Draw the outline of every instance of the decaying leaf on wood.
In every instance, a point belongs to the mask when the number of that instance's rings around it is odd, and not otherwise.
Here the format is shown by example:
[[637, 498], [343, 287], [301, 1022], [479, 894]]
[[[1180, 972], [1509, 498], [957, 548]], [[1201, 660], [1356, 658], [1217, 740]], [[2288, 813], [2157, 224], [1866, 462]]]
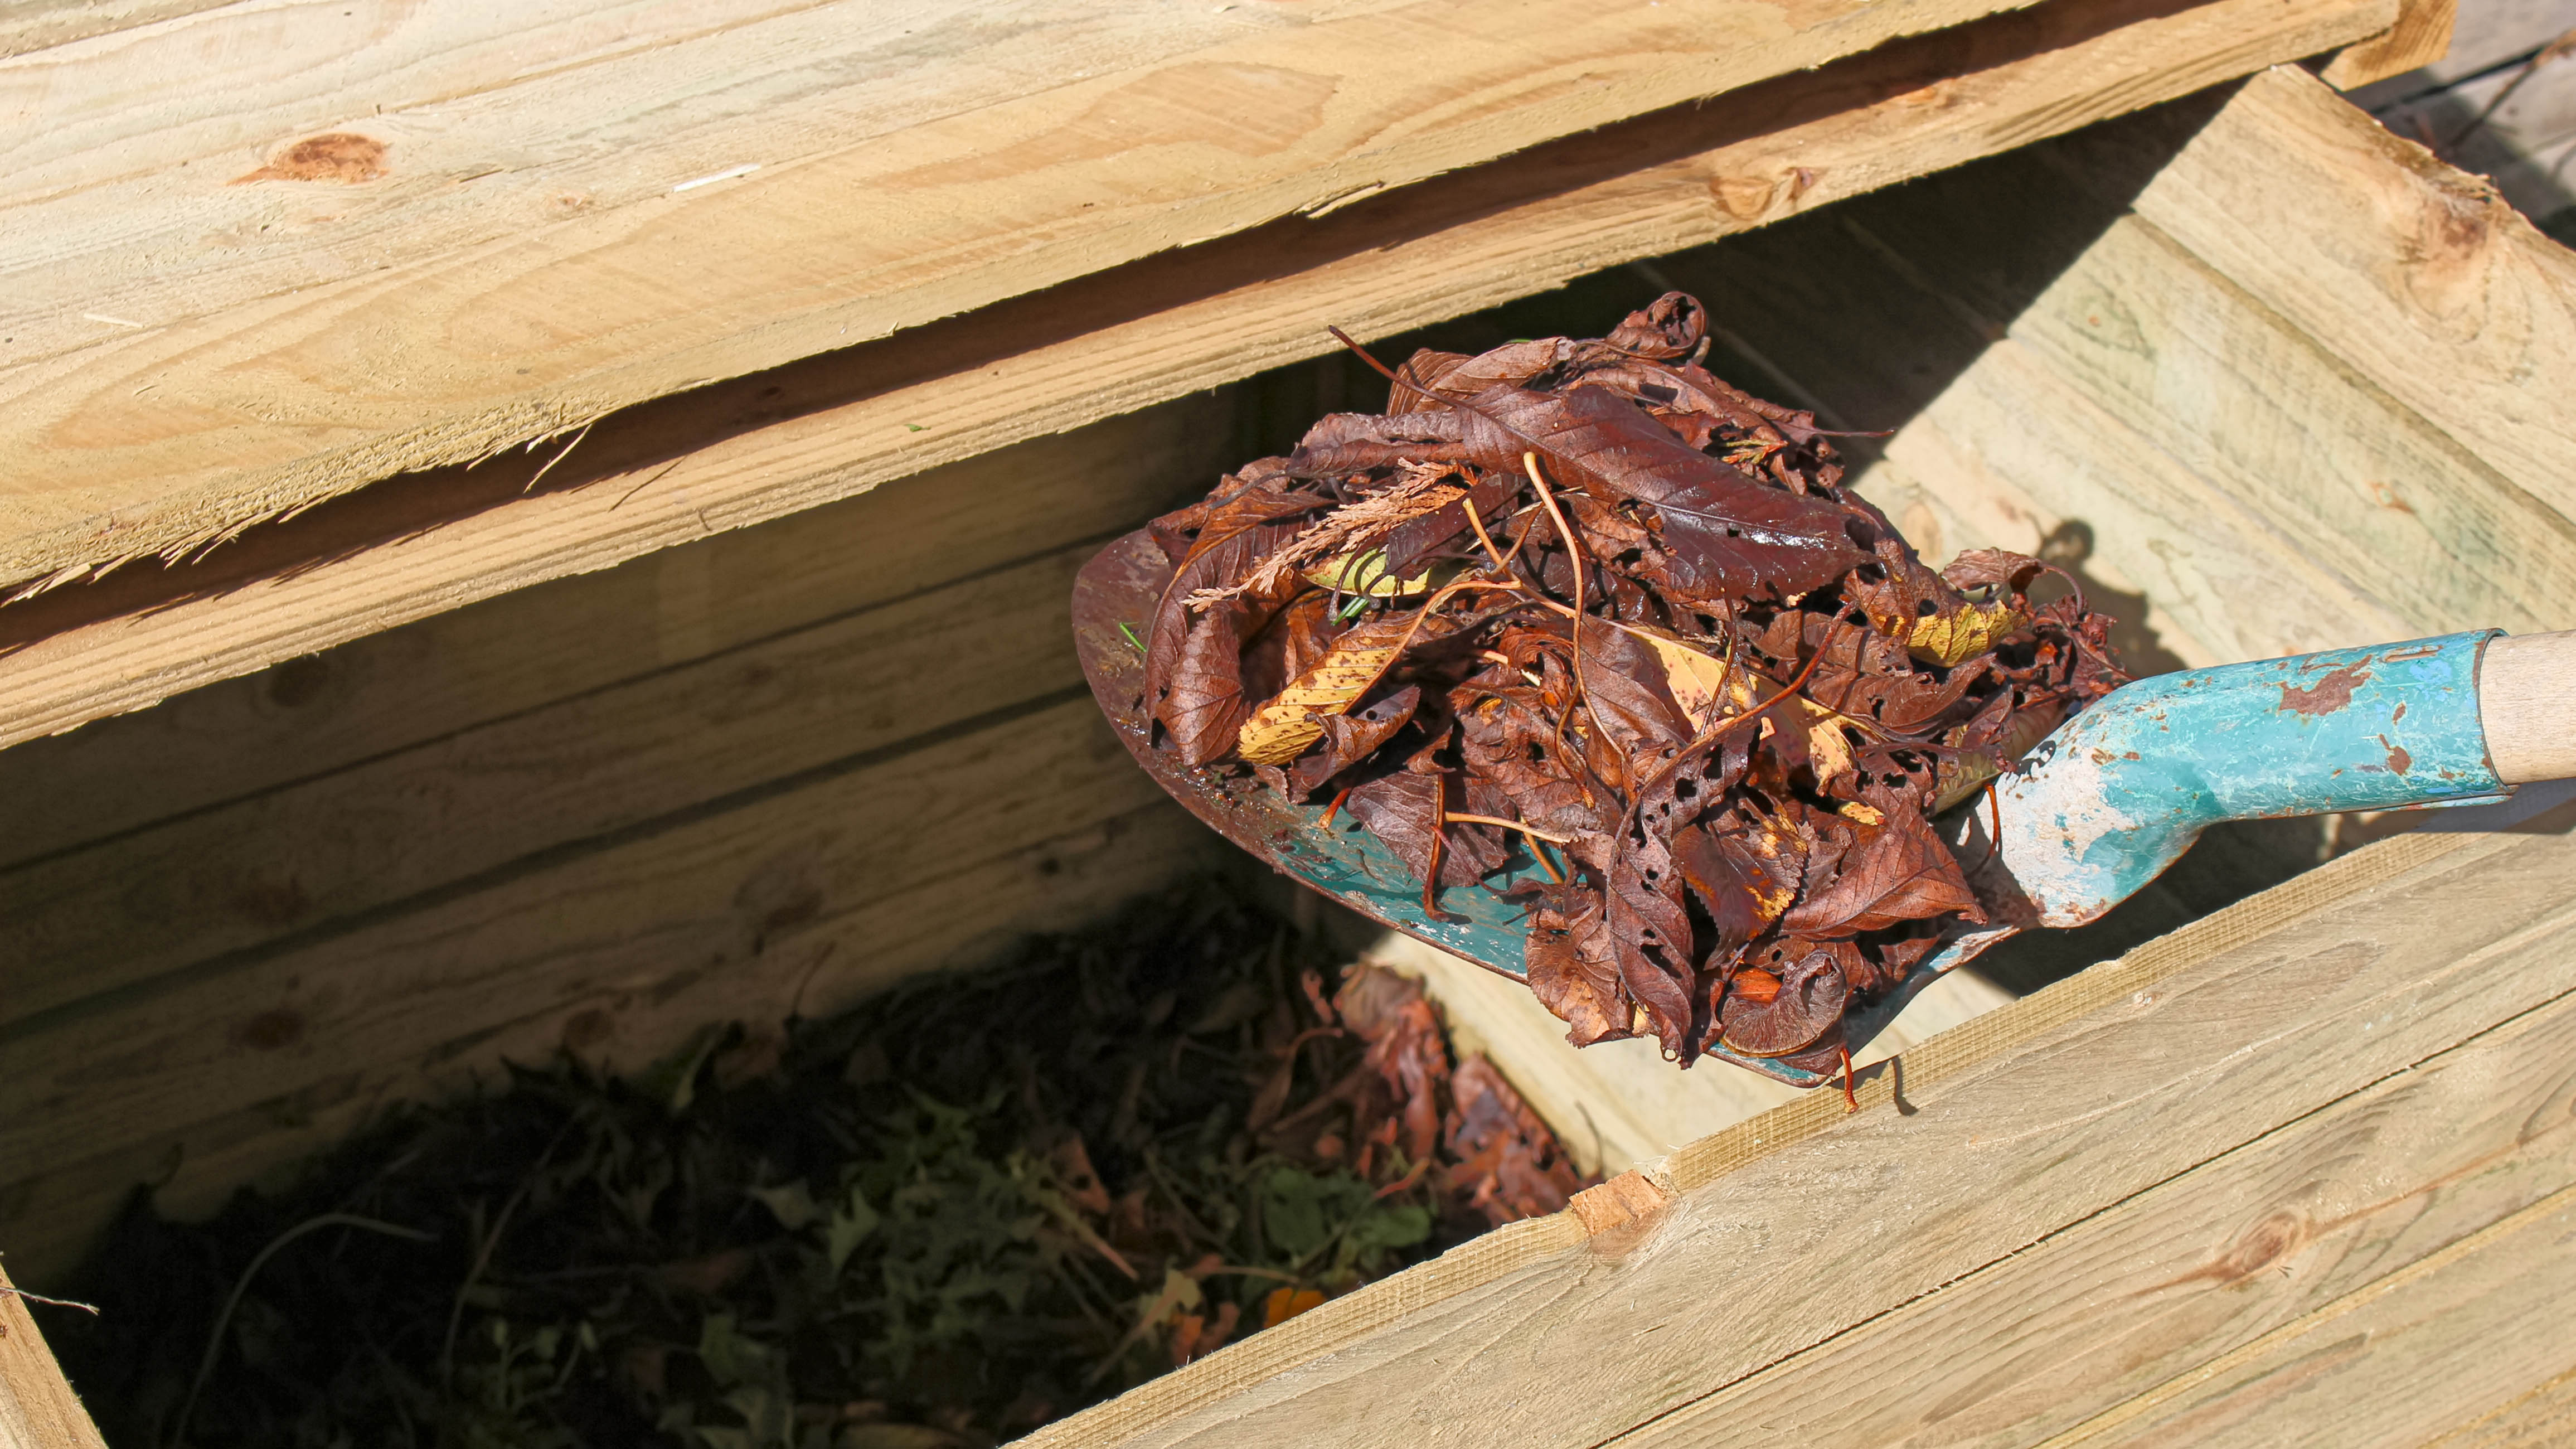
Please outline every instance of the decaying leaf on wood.
[[1843, 1017], [1903, 986], [1949, 927], [1986, 918], [1934, 816], [1968, 807], [2065, 717], [2126, 679], [2075, 582], [2034, 557], [1974, 549], [1937, 571], [1855, 490], [1813, 414], [1753, 398], [1706, 370], [1708, 319], [1696, 299], [1671, 292], [1599, 338], [1519, 341], [1475, 357], [1422, 351], [1391, 371], [1387, 413], [1323, 416], [1289, 455], [1253, 461], [1151, 530], [1173, 567], [1145, 644], [1153, 743], [1190, 767], [1242, 772], [1372, 834], [1422, 883], [1424, 911], [1534, 854], [1554, 884], [1515, 886], [1528, 911], [1527, 977], [1578, 1044], [1648, 1035], [1682, 1065], [1715, 1048], [1817, 1068], [1843, 1057]]

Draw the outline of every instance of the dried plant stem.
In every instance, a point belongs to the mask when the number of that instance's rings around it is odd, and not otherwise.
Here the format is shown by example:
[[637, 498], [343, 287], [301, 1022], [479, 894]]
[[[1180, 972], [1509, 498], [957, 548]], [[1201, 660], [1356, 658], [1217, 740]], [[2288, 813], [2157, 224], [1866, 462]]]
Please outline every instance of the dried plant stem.
[[253, 1279], [271, 1258], [293, 1242], [313, 1232], [333, 1226], [349, 1227], [418, 1242], [436, 1241], [436, 1234], [354, 1214], [326, 1213], [311, 1217], [282, 1232], [258, 1253], [240, 1276], [215, 1320], [199, 1368], [165, 1443], [170, 1447], [182, 1444], [193, 1411], [218, 1359], [228, 1323]]

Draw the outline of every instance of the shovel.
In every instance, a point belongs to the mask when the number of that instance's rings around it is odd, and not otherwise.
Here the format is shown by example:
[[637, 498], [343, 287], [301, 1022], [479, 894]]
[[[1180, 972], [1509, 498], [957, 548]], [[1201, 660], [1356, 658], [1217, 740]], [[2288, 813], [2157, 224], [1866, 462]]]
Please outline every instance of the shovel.
[[[2207, 826], [2229, 820], [2493, 803], [2522, 784], [2576, 775], [2576, 631], [2513, 638], [2493, 629], [2155, 676], [2122, 687], [2072, 717], [1989, 791], [1937, 821], [1990, 917], [1986, 926], [1953, 925], [1940, 948], [1894, 990], [1845, 1018], [1846, 1043], [1856, 1052], [1937, 977], [2023, 929], [2085, 925], [2159, 876]], [[1143, 637], [1171, 571], [1160, 549], [1141, 531], [1110, 544], [1081, 571], [1072, 603], [1077, 652], [1096, 699], [1128, 750], [1163, 788], [1228, 840], [1360, 914], [1505, 976], [1524, 981], [1525, 909], [1502, 895], [1523, 880], [1546, 880], [1536, 859], [1520, 852], [1480, 888], [1444, 890], [1437, 918], [1425, 911], [1420, 883], [1393, 854], [1349, 817], [1327, 824], [1323, 807], [1292, 803], [1251, 780], [1182, 767], [1170, 752], [1153, 748], [1144, 697]], [[1714, 1046], [1704, 1053], [1801, 1088], [1823, 1085], [1832, 1076]]]

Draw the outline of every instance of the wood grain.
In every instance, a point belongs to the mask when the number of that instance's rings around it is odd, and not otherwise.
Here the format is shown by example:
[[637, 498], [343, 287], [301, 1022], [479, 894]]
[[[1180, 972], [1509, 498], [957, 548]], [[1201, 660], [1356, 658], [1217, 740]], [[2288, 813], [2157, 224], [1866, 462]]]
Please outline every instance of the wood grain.
[[2481, 722], [2491, 762], [2504, 782], [2518, 783], [2576, 776], [2576, 631], [2503, 638], [2490, 641], [2480, 659], [2478, 683]]
[[[36, 579], [124, 559], [180, 552], [399, 471], [470, 461], [642, 401], [874, 338], [1166, 250], [1478, 164], [1549, 139], [1735, 89], [1991, 13], [1999, 0], [1686, 0], [1607, 7], [1581, 0], [1352, 4], [1309, 17], [1092, 3], [863, 8], [743, 3], [547, 7], [528, 19], [534, 56], [523, 69], [515, 7], [334, 5], [231, 6], [4, 63], [79, 122], [31, 127], [7, 176], [13, 313], [0, 374], [0, 447], [18, 460], [0, 500], [0, 579]], [[355, 187], [300, 176], [282, 148], [308, 127], [383, 154]], [[258, 58], [216, 106], [203, 88], [172, 85], [211, 51]], [[141, 169], [129, 180], [91, 160], [92, 145]]]
[[[2205, 1163], [1971, 1275], [1761, 1371], [1617, 1441], [1621, 1446], [1755, 1444], [1796, 1423], [1802, 1442], [1825, 1446], [2025, 1444], [2068, 1437], [2234, 1352], [2304, 1332], [2315, 1316], [2576, 1185], [2576, 999], [2560, 999]], [[2445, 1407], [2486, 1406], [2500, 1395], [2492, 1382], [2434, 1386], [2419, 1361], [2372, 1344], [2368, 1370], [2414, 1392], [2437, 1424]], [[2316, 1424], [2351, 1423], [2347, 1415], [2317, 1415]]]
[[1231, 408], [1224, 396], [1198, 396], [932, 470], [788, 519], [698, 539], [616, 568], [554, 581], [367, 637], [259, 674], [197, 690], [157, 708], [0, 752], [0, 797], [11, 802], [0, 866], [14, 866], [177, 816], [288, 788], [350, 766], [823, 621], [882, 606], [1087, 539], [1118, 533], [1205, 487], [1221, 470]]
[[[2576, 988], [2567, 950], [2576, 921], [2553, 882], [2576, 856], [2563, 834], [2403, 837], [2371, 847], [2100, 968], [1983, 1016], [1901, 1058], [1901, 1112], [1891, 1106], [1892, 1072], [1868, 1082], [1867, 1110], [1847, 1119], [1810, 1099], [1745, 1123], [1667, 1159], [1666, 1180], [1684, 1195], [1644, 1237], [1535, 1263], [1422, 1304], [1391, 1328], [1316, 1341], [1294, 1372], [1230, 1373], [1224, 1354], [1034, 1436], [1032, 1444], [1275, 1442], [1283, 1431], [1330, 1443], [1604, 1440], [2042, 1239]], [[2419, 919], [2472, 881], [2495, 910], [2430, 940]], [[2281, 973], [2296, 972], [2302, 990], [2284, 998]], [[2569, 810], [2534, 828], [2564, 830]]]
[[[2262, 529], [2336, 572], [2352, 592], [2386, 601], [2410, 633], [2431, 634], [2480, 627], [2544, 630], [2576, 625], [2576, 520], [2535, 499], [2482, 461], [2472, 444], [2443, 433], [2216, 274], [2151, 223], [2133, 216], [2114, 226], [2012, 323], [2012, 336], [2043, 353], [2053, 372], [2268, 525]], [[2528, 393], [2576, 398], [2576, 354], [2526, 365], [2521, 382]], [[2286, 242], [2314, 240], [2312, 226], [2280, 232]]]
[[[0, 1159], [37, 1162], [139, 1123], [178, 1120], [260, 1100], [359, 1061], [407, 1057], [394, 1043], [424, 1032], [454, 1036], [545, 1010], [650, 995], [726, 964], [784, 947], [807, 928], [876, 897], [1152, 803], [1154, 794], [1083, 697], [1064, 697], [890, 749], [863, 752], [810, 779], [766, 783], [746, 799], [711, 802], [589, 842], [569, 860], [518, 867], [505, 880], [457, 894], [442, 911], [422, 901], [384, 921], [358, 921], [131, 991], [92, 998], [63, 1018], [9, 1029], [9, 1111], [0, 1114]], [[865, 962], [848, 962], [853, 991], [874, 984]], [[828, 981], [817, 1001], [848, 999]], [[640, 1057], [622, 1047], [610, 1054], [631, 1067]]]
[[[0, 658], [0, 743], [31, 739], [509, 590], [846, 497], [887, 479], [1156, 402], [1324, 351], [1321, 318], [1373, 337], [1489, 306], [1606, 265], [1702, 242], [1835, 199], [2070, 129], [2385, 26], [2389, 0], [2218, 0], [2188, 9], [2054, 5], [1890, 48], [1805, 78], [1660, 120], [1655, 131], [1569, 140], [1513, 163], [1409, 188], [1263, 240], [1259, 277], [1180, 297], [1153, 315], [978, 359], [951, 377], [899, 386], [694, 450], [666, 477], [663, 457], [377, 546], [332, 550], [293, 571], [56, 635]], [[1202, 265], [1227, 254], [1219, 244], [1177, 254], [1173, 265]], [[1640, 167], [1638, 159], [1693, 137], [1700, 148]], [[1325, 249], [1285, 276], [1279, 267], [1316, 245]], [[568, 415], [517, 425], [518, 434], [560, 425]]]
[[2347, 91], [2440, 61], [2451, 51], [2458, 14], [2457, 0], [2409, 0], [2401, 6], [2396, 23], [2386, 32], [2339, 51], [2318, 74], [2328, 85]]
[[2202, 1368], [2171, 1388], [2048, 1441], [2047, 1449], [2078, 1444], [2198, 1444], [2232, 1446], [2414, 1446], [2466, 1410], [2538, 1387], [2576, 1361], [2576, 1347], [2547, 1330], [2576, 1283], [2576, 1189], [2571, 1187]]
[[2416, 144], [2393, 136], [2304, 72], [2282, 67], [2258, 75], [2136, 196], [2135, 211], [2374, 385], [2440, 428], [2538, 501], [2562, 515], [2576, 516], [2576, 440], [2562, 424], [2571, 401], [2562, 361], [2576, 352], [2576, 255], [2548, 240], [2479, 180], [2442, 165]]
[[1082, 687], [1081, 671], [1066, 648], [1073, 577], [1097, 546], [1090, 541], [599, 690], [589, 691], [239, 802], [198, 811], [0, 875], [0, 915], [12, 923], [0, 947], [0, 1027], [188, 965], [322, 928], [593, 839]]
[[2474, 1417], [2427, 1442], [2426, 1449], [2544, 1449], [2576, 1440], [2576, 1368], [2548, 1382]]
[[104, 1449], [103, 1440], [50, 1354], [27, 1306], [12, 1292], [9, 1277], [0, 1272], [0, 1449]]

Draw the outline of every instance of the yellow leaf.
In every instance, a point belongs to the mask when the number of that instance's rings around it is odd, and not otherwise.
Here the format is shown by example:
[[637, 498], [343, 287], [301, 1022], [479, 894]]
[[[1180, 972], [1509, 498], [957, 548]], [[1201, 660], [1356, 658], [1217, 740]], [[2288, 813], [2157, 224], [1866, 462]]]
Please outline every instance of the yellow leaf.
[[1853, 769], [1853, 755], [1848, 739], [1843, 731], [1841, 715], [1802, 697], [1797, 702], [1804, 719], [1812, 768], [1819, 784]]
[[1866, 825], [1876, 826], [1884, 823], [1884, 814], [1874, 807], [1858, 802], [1845, 802], [1838, 806], [1838, 813], [1847, 818]]
[[1319, 716], [1342, 713], [1373, 685], [1392, 661], [1406, 633], [1399, 620], [1360, 625], [1339, 638], [1329, 652], [1240, 728], [1236, 752], [1248, 763], [1282, 765], [1294, 759], [1323, 734]]
[[1914, 620], [1905, 636], [1909, 652], [1921, 659], [1949, 667], [1993, 647], [1994, 641], [2022, 626], [2029, 618], [2005, 601], [1983, 604], [1967, 604], [1954, 615], [1935, 615]]
[[1434, 584], [1430, 569], [1409, 578], [1397, 578], [1387, 570], [1384, 550], [1368, 549], [1328, 560], [1305, 571], [1305, 577], [1316, 585], [1342, 593], [1381, 598], [1417, 595], [1427, 591]]
[[1753, 687], [1748, 670], [1729, 668], [1721, 658], [1658, 633], [1645, 633], [1665, 668], [1669, 690], [1696, 731], [1705, 731], [1712, 722], [1748, 710], [1754, 702]]

